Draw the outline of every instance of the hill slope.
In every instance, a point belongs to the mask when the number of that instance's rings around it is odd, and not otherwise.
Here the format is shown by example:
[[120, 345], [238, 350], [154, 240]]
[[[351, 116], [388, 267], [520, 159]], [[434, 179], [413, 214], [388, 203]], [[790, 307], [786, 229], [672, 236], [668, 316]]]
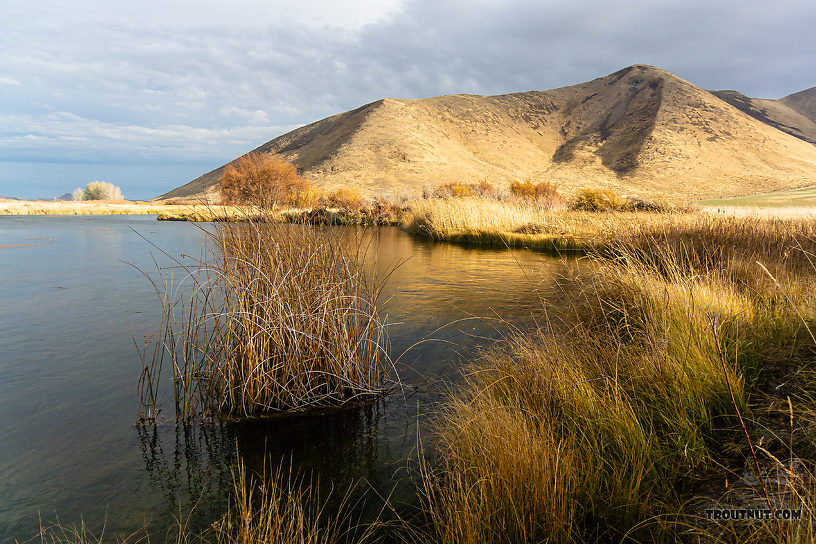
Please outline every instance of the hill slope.
[[806, 117], [811, 121], [816, 122], [816, 86], [812, 88], [789, 95], [779, 100], [781, 102]]
[[[699, 198], [758, 193], [816, 184], [816, 147], [751, 116], [702, 89], [667, 72], [650, 66], [636, 65], [583, 84], [546, 91], [535, 91], [495, 96], [455, 95], [413, 100], [384, 99], [294, 130], [259, 147], [256, 151], [276, 151], [295, 163], [312, 184], [329, 189], [342, 185], [354, 186], [369, 194], [384, 191], [420, 191], [424, 185], [454, 181], [473, 182], [485, 179], [498, 184], [527, 177], [555, 182], [566, 193], [583, 186], [610, 188], [624, 194], [648, 196], [658, 194], [679, 198]], [[198, 196], [214, 190], [223, 166], [159, 198]]]
[[790, 95], [778, 100], [751, 98], [734, 90], [720, 91], [712, 91], [713, 94], [751, 116], [782, 131], [813, 144], [816, 144], [816, 87]]

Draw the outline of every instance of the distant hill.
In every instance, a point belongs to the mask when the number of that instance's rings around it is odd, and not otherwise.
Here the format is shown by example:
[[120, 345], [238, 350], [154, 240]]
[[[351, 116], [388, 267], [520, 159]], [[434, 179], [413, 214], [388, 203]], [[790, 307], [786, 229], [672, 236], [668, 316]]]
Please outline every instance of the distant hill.
[[[707, 198], [751, 194], [816, 185], [816, 147], [808, 142], [812, 132], [803, 120], [813, 110], [812, 90], [779, 100], [787, 110], [784, 116], [775, 110], [759, 120], [752, 102], [721, 92], [715, 95], [656, 67], [637, 64], [589, 82], [547, 91], [534, 91], [495, 96], [455, 95], [412, 100], [383, 99], [299, 128], [264, 144], [254, 151], [277, 152], [293, 162], [314, 185], [328, 189], [343, 185], [354, 186], [367, 193], [417, 191], [426, 186], [453, 181], [474, 182], [486, 179], [498, 184], [525, 178], [555, 182], [567, 194], [580, 187], [610, 188], [622, 194], [648, 196], [658, 194], [679, 198]], [[198, 198], [206, 194], [216, 195], [222, 166], [158, 198]], [[783, 127], [798, 127], [796, 137], [779, 129]]]
[[792, 94], [780, 99], [780, 101], [803, 115], [812, 121], [816, 123], [816, 87], [812, 87], [812, 88]]
[[816, 144], [816, 87], [776, 100], [751, 98], [734, 90], [718, 91], [712, 91], [713, 94], [751, 116], [782, 131], [813, 144]]

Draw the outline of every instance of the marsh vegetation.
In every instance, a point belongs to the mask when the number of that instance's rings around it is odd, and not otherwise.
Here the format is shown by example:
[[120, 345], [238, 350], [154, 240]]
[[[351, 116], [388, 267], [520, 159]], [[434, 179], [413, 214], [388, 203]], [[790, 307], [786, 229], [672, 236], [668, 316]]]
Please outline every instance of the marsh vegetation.
[[[426, 478], [429, 514], [436, 542], [595, 542], [600, 541], [813, 542], [813, 371], [816, 362], [814, 268], [816, 228], [808, 222], [722, 220], [698, 217], [677, 222], [666, 220], [660, 227], [629, 238], [626, 229], [592, 253], [592, 271], [563, 280], [568, 306], [550, 309], [547, 318], [531, 331], [515, 330], [471, 365], [466, 386], [453, 398], [439, 419], [441, 463]], [[713, 505], [765, 509], [790, 508], [802, 510], [802, 522], [733, 523], [720, 525], [706, 520], [703, 511]]]
[[[386, 278], [367, 275], [363, 265], [368, 252], [359, 233], [265, 220], [262, 216], [237, 223], [219, 223], [206, 232], [208, 244], [200, 259], [187, 263], [177, 260], [169, 272], [152, 280], [165, 310], [158, 342], [142, 351], [141, 419], [155, 419], [164, 366], [170, 365], [177, 418], [183, 420], [202, 415], [245, 417], [281, 412], [294, 412], [361, 402], [377, 398], [394, 386], [396, 378], [390, 357], [385, 319], [380, 315], [377, 303]], [[176, 286], [188, 283], [187, 289], [179, 290]]]
[[[232, 510], [205, 535], [179, 534], [212, 542], [347, 542], [379, 537], [416, 542], [814, 542], [816, 437], [813, 374], [816, 361], [816, 226], [812, 221], [726, 218], [628, 201], [604, 194], [583, 194], [568, 202], [544, 187], [520, 183], [513, 194], [499, 197], [487, 187], [455, 187], [401, 204], [405, 228], [421, 238], [477, 245], [538, 249], [581, 260], [559, 280], [557, 301], [542, 300], [525, 324], [498, 322], [502, 338], [465, 362], [464, 378], [436, 409], [433, 434], [420, 437], [427, 454], [416, 464], [418, 508], [352, 527], [345, 515], [316, 506], [308, 486], [288, 487], [285, 474], [253, 476], [238, 468]], [[166, 312], [155, 358], [143, 350], [142, 418], [156, 418], [162, 373], [170, 373], [177, 418], [186, 420], [204, 415], [233, 419], [352, 405], [378, 398], [397, 382], [379, 302], [387, 274], [378, 277], [364, 274], [364, 260], [372, 257], [356, 231], [282, 221], [278, 214], [207, 226], [208, 250], [192, 263], [179, 261], [154, 283]], [[704, 515], [711, 508], [793, 509], [802, 515], [795, 521], [714, 522]], [[182, 293], [174, 287], [182, 276], [188, 285]]]

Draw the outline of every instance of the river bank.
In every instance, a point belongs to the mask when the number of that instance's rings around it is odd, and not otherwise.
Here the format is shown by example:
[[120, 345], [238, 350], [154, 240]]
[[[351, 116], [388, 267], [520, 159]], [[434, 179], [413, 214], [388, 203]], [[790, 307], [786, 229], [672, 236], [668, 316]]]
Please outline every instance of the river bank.
[[[726, 216], [696, 211], [668, 212], [585, 212], [482, 199], [422, 199], [408, 204], [400, 224], [418, 238], [480, 247], [456, 251], [481, 255], [471, 268], [492, 275], [495, 269], [485, 265], [486, 246], [579, 249], [591, 265], [562, 272], [556, 280], [557, 304], [544, 300], [520, 323], [498, 322], [499, 338], [492, 346], [461, 356], [463, 380], [434, 408], [432, 434], [421, 437], [438, 461], [420, 468], [421, 520], [396, 528], [395, 533], [418, 535], [416, 542], [595, 542], [600, 541], [813, 542], [815, 437], [811, 420], [816, 408], [812, 377], [816, 366], [816, 301], [812, 286], [816, 281], [816, 226], [809, 220]], [[799, 512], [797, 522], [772, 520], [756, 526], [713, 522], [704, 512], [743, 508]], [[285, 520], [278, 517], [211, 541], [251, 539]], [[308, 520], [310, 539], [326, 536], [317, 520]], [[235, 494], [259, 484], [241, 478]], [[265, 512], [288, 497], [269, 497]], [[479, 283], [471, 286], [472, 296], [480, 296]], [[445, 252], [444, 244], [427, 244]]]

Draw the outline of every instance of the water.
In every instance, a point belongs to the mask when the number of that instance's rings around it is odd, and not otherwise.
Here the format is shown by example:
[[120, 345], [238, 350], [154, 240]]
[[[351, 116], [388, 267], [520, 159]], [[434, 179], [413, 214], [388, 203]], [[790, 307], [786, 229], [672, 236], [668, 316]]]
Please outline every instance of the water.
[[149, 282], [135, 267], [155, 272], [154, 257], [162, 264], [168, 260], [141, 235], [172, 255], [200, 255], [204, 235], [195, 224], [157, 221], [150, 216], [40, 217], [0, 217], [0, 542], [25, 541], [36, 535], [40, 522], [85, 523], [94, 532], [105, 526], [107, 535], [129, 533], [146, 524], [160, 533], [181, 513], [196, 527], [205, 526], [223, 513], [229, 494], [232, 467], [239, 454], [250, 468], [282, 464], [341, 490], [357, 482], [357, 489], [373, 487], [400, 508], [415, 502], [415, 486], [408, 459], [416, 456], [418, 435], [426, 447], [432, 443], [427, 422], [448, 388], [460, 378], [463, 362], [497, 335], [498, 317], [515, 324], [528, 324], [541, 307], [538, 297], [550, 295], [563, 264], [535, 253], [469, 249], [417, 240], [392, 227], [373, 231], [380, 269], [405, 260], [392, 276], [384, 297], [394, 355], [427, 338], [400, 358], [401, 377], [412, 387], [374, 406], [330, 414], [282, 418], [236, 424], [179, 427], [165, 417], [154, 427], [136, 426], [140, 364], [133, 341], [157, 331], [161, 308]]

